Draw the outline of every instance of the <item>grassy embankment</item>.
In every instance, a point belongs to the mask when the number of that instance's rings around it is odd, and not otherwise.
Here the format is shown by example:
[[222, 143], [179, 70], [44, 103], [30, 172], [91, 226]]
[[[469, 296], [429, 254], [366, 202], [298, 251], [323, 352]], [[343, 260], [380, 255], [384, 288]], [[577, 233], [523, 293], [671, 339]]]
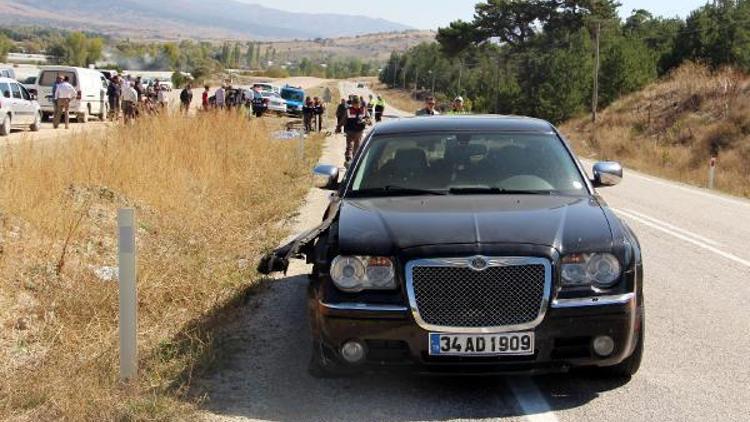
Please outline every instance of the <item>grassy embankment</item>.
[[[105, 134], [81, 136], [66, 142], [43, 146], [24, 144], [0, 149], [0, 397], [0, 420], [169, 420], [189, 418], [196, 406], [184, 396], [194, 373], [209, 366], [214, 356], [211, 331], [236, 310], [259, 280], [254, 269], [258, 255], [288, 234], [285, 226], [309, 188], [309, 170], [320, 154], [321, 137], [306, 143], [305, 161], [299, 160], [297, 142], [270, 140], [269, 131], [276, 130], [281, 120], [248, 121], [239, 116], [224, 114], [194, 118], [170, 117], [147, 119], [131, 127], [114, 128]], [[140, 377], [128, 386], [118, 383], [118, 351], [117, 334], [118, 290], [116, 281], [106, 281], [106, 268], [116, 266], [116, 208], [136, 207], [138, 226], [139, 361]]]
[[386, 115], [388, 112], [388, 105], [407, 113], [413, 113], [424, 107], [424, 102], [416, 100], [413, 97], [412, 92], [397, 88], [390, 88], [379, 81], [377, 77], [357, 79], [367, 82], [369, 86], [376, 94], [381, 96], [386, 102]]
[[698, 186], [707, 186], [709, 160], [712, 155], [717, 156], [716, 188], [732, 194], [750, 197], [750, 79], [747, 75], [727, 69], [715, 72], [697, 64], [685, 64], [668, 77], [614, 103], [600, 114], [596, 139], [592, 139], [592, 125], [590, 117], [582, 117], [568, 122], [560, 127], [582, 156], [620, 160], [630, 168]]

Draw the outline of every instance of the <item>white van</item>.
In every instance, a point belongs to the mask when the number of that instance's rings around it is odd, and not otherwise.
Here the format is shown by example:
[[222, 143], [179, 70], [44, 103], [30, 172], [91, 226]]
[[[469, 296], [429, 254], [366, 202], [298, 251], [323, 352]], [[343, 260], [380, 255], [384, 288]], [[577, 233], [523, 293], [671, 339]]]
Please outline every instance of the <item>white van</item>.
[[26, 88], [15, 80], [10, 78], [0, 77], [0, 136], [6, 136], [10, 134], [11, 128], [28, 128], [33, 131], [38, 131], [41, 123], [41, 117], [39, 104], [34, 100], [34, 96], [28, 92]]
[[79, 122], [86, 123], [90, 115], [95, 115], [103, 122], [106, 118], [108, 110], [107, 87], [108, 82], [103, 74], [97, 70], [77, 67], [63, 66], [43, 66], [40, 71], [37, 81], [37, 95], [43, 114], [45, 118], [53, 115], [54, 111], [52, 88], [58, 75], [69, 76], [69, 81], [78, 91], [77, 99], [73, 100], [70, 105], [70, 112], [74, 114]]

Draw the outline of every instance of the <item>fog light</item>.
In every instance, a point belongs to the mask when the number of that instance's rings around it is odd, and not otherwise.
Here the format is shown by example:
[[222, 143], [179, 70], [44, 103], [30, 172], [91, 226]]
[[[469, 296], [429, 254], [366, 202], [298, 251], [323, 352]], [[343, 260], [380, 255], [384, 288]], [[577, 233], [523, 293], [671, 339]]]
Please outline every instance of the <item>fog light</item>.
[[614, 340], [608, 336], [597, 336], [593, 341], [593, 348], [596, 354], [603, 357], [609, 356], [613, 353], [615, 346]]
[[355, 341], [350, 341], [341, 346], [341, 354], [344, 360], [350, 364], [354, 364], [359, 363], [364, 360], [365, 356], [365, 348], [361, 342]]

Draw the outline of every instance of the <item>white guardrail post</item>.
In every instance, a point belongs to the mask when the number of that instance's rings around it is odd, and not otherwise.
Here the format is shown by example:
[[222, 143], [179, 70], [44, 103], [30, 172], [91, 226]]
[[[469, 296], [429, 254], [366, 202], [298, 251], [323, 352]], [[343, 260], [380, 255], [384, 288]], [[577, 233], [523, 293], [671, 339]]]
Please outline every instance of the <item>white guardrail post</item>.
[[136, 230], [134, 209], [119, 209], [117, 217], [118, 226], [119, 306], [120, 369], [120, 379], [126, 381], [135, 378], [137, 374], [137, 309], [136, 286], [136, 253], [135, 234]]
[[710, 160], [709, 168], [708, 189], [713, 190], [715, 185], [715, 174], [716, 170], [717, 158], [713, 156]]

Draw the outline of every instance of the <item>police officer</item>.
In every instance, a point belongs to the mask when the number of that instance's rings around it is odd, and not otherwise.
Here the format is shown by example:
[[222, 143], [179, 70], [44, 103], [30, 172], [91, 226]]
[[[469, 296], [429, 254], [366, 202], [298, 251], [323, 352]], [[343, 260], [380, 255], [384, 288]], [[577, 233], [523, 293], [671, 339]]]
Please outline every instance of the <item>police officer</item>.
[[345, 158], [347, 166], [351, 163], [353, 157], [359, 149], [363, 134], [369, 119], [367, 110], [362, 104], [361, 100], [356, 97], [352, 99], [352, 105], [347, 111], [344, 130], [346, 134], [346, 147]]
[[337, 124], [335, 133], [341, 133], [346, 120], [346, 115], [348, 106], [348, 102], [346, 99], [342, 98], [340, 103], [337, 108], [336, 113]]
[[304, 104], [302, 108], [304, 125], [306, 134], [314, 130], [313, 125], [313, 120], [315, 116], [315, 104], [309, 95], [306, 99]]
[[254, 115], [259, 118], [263, 116], [263, 115], [267, 109], [267, 103], [265, 98], [259, 92], [255, 92], [252, 102], [252, 107]]
[[379, 97], [378, 95], [377, 99], [374, 104], [374, 111], [375, 121], [381, 123], [385, 108], [385, 102], [380, 95]]

